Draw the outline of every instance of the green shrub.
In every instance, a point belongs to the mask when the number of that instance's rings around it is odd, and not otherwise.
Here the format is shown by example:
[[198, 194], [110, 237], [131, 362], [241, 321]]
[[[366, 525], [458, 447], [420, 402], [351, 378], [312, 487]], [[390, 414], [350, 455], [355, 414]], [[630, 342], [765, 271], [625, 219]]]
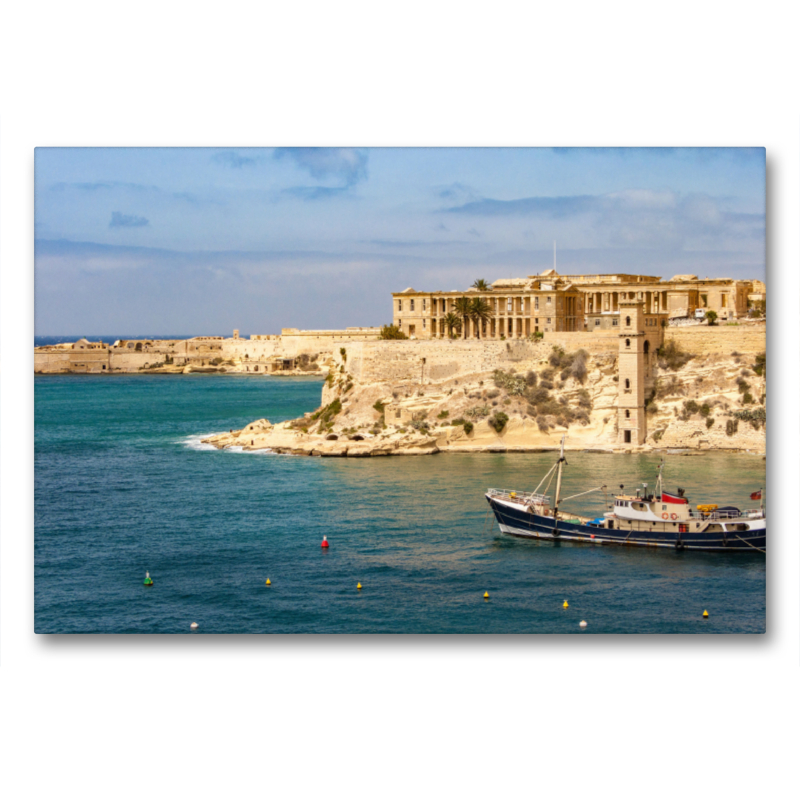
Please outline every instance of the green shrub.
[[381, 414], [384, 414], [385, 410], [385, 404], [381, 401], [379, 400], [374, 403], [373, 408]]
[[710, 416], [706, 418], [706, 425], [707, 429], [710, 429], [715, 423], [715, 422], [714, 418]]
[[493, 372], [494, 383], [497, 387], [505, 390], [511, 395], [521, 396], [524, 392], [526, 387], [526, 379], [509, 372], [498, 369]]
[[496, 412], [488, 421], [489, 425], [498, 433], [502, 432], [506, 425], [509, 419], [508, 415], [503, 412]]
[[485, 406], [476, 406], [469, 409], [465, 411], [466, 415], [474, 419], [479, 417], [483, 417], [488, 416], [491, 410], [489, 407], [484, 405]]
[[449, 411], [447, 410], [442, 410], [437, 416], [438, 419], [444, 419], [448, 417], [449, 415]]
[[451, 424], [453, 426], [462, 426], [466, 424], [466, 420], [462, 417], [452, 419]]
[[754, 404], [754, 399], [751, 393], [748, 391], [743, 394], [742, 400], [743, 405]]
[[657, 350], [658, 362], [659, 368], [670, 371], [676, 371], [682, 368], [689, 361], [696, 356], [683, 350], [672, 339]]
[[728, 419], [726, 422], [726, 434], [729, 436], [733, 436], [738, 430], [738, 420], [734, 419]]
[[537, 380], [537, 376], [535, 372], [531, 370], [527, 372], [525, 378], [525, 382], [528, 387], [532, 387], [536, 386]]
[[474, 426], [472, 422], [466, 421], [463, 425], [464, 431], [467, 435], [468, 434], [472, 433]]
[[395, 325], [386, 325], [382, 326], [379, 338], [383, 340], [401, 340], [408, 339], [408, 336], [399, 328]]
[[765, 376], [766, 372], [766, 356], [765, 351], [756, 355], [755, 362], [752, 367], [755, 374], [759, 376]]
[[707, 403], [703, 403], [699, 409], [699, 413], [704, 417], [708, 418], [711, 412], [711, 406]]

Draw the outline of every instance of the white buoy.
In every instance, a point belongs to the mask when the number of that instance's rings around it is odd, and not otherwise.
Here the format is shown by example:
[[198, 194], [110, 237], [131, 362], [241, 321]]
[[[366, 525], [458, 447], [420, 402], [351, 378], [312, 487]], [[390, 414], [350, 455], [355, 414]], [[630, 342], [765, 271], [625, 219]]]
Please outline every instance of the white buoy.
[[198, 623], [196, 622], [192, 622], [190, 626], [191, 629], [197, 629], [198, 627]]
[[586, 628], [587, 626], [587, 622], [584, 620], [582, 620], [579, 624], [580, 627], [582, 628]]

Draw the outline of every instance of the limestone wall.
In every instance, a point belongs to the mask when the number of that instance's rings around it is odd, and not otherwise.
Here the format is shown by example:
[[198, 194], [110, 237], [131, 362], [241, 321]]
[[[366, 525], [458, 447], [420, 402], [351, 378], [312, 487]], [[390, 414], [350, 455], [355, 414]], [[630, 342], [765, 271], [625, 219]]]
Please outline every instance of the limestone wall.
[[582, 348], [593, 354], [617, 353], [619, 348], [619, 328], [613, 328], [606, 330], [600, 330], [589, 332], [546, 332], [543, 340], [548, 346], [548, 351], [553, 346], [559, 346], [568, 351], [574, 351]]
[[766, 351], [766, 325], [752, 326], [748, 325], [730, 326], [723, 325], [715, 326], [703, 325], [695, 327], [667, 328], [665, 335], [665, 342], [673, 341], [686, 351], [699, 354], [730, 354], [735, 351], [744, 354], [754, 354]]

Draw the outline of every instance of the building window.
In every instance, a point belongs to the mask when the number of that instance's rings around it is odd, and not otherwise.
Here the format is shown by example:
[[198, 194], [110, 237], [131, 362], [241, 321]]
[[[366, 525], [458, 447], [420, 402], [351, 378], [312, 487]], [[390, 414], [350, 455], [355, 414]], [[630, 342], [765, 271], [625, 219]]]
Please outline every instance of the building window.
[[630, 389], [630, 379], [625, 378], [625, 387], [626, 389]]
[[630, 339], [626, 339], [626, 348], [629, 348], [630, 346]]
[[627, 410], [626, 408], [625, 415], [626, 419], [629, 419], [630, 417], [630, 410]]
[[612, 326], [619, 326], [619, 320], [618, 318], [614, 318], [612, 321]]
[[552, 297], [548, 296], [546, 300], [546, 302], [548, 305], [552, 303]]
[[626, 317], [626, 326], [628, 326], [628, 328], [631, 324], [631, 319], [628, 315], [628, 317]]
[[426, 329], [426, 324], [427, 320], [425, 319], [422, 320], [423, 325], [423, 329]]
[[510, 314], [512, 313], [512, 302], [513, 302], [512, 298], [508, 298], [507, 303], [507, 313]]
[[422, 311], [425, 312], [426, 310], [426, 300], [427, 299], [423, 298], [422, 303]]
[[539, 299], [540, 298], [536, 297], [534, 299], [534, 310], [537, 311], [539, 310]]
[[597, 320], [596, 318], [594, 322], [595, 326], [599, 326], [600, 324], [600, 319], [598, 318]]
[[536, 326], [539, 322], [538, 318], [535, 318], [534, 322]]
[[551, 318], [547, 318], [547, 324], [551, 324]]
[[416, 300], [412, 299], [410, 301], [410, 311], [412, 311], [412, 313], [415, 309], [415, 301]]
[[398, 311], [401, 312], [402, 312], [402, 300], [398, 300]]

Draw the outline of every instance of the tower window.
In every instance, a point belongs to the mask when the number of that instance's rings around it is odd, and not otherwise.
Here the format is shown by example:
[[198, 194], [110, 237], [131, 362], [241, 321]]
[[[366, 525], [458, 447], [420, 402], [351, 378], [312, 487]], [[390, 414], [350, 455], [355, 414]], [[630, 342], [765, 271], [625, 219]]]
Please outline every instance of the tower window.
[[626, 339], [626, 348], [629, 348], [630, 346], [630, 339]]
[[630, 417], [630, 410], [626, 409], [625, 414], [626, 419], [629, 419]]
[[630, 380], [626, 378], [625, 381], [625, 387], [626, 389], [630, 389]]
[[626, 317], [626, 326], [628, 326], [628, 328], [631, 324], [631, 319], [628, 315], [628, 317]]

